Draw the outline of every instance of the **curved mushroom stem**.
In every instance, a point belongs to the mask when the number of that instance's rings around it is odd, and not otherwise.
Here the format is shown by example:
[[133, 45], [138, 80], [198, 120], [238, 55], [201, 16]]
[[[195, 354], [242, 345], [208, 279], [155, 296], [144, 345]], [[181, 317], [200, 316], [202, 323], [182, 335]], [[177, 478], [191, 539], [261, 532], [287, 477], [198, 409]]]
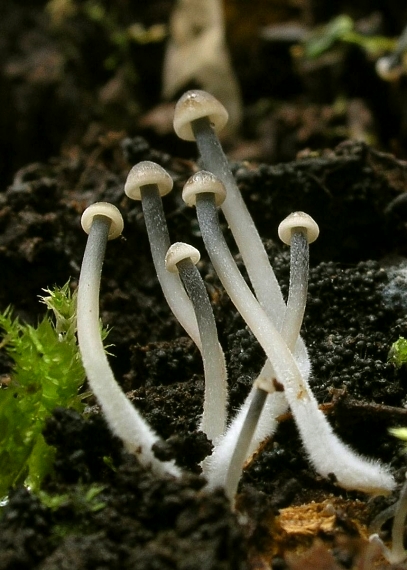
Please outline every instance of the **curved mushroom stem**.
[[194, 311], [191, 303], [180, 281], [179, 275], [167, 272], [165, 265], [165, 256], [170, 246], [170, 239], [161, 197], [172, 189], [172, 180], [166, 171], [156, 163], [145, 161], [134, 166], [129, 172], [125, 186], [125, 193], [130, 199], [141, 200], [153, 261], [159, 282], [168, 305], [179, 322], [201, 351], [201, 341]]
[[289, 292], [287, 304], [287, 309], [284, 318], [281, 333], [291, 351], [292, 351], [299, 336], [306, 307], [308, 286], [309, 270], [309, 244], [314, 242], [317, 238], [319, 234], [319, 228], [316, 222], [307, 214], [303, 212], [293, 212], [280, 223], [278, 230], [279, 237], [285, 243], [290, 246], [290, 275]]
[[160, 439], [153, 431], [126, 397], [116, 381], [107, 359], [100, 333], [99, 310], [99, 295], [101, 275], [107, 240], [112, 222], [112, 216], [95, 214], [92, 219], [82, 264], [79, 281], [77, 304], [77, 329], [79, 346], [83, 363], [90, 386], [101, 407], [112, 432], [122, 440], [128, 452], [135, 454], [143, 465], [150, 466], [158, 474], [166, 473], [176, 476], [180, 476], [180, 470], [171, 462], [162, 462], [155, 458], [151, 448]]
[[165, 256], [171, 244], [167, 224], [159, 191], [156, 185], [151, 184], [141, 187], [142, 207], [150, 245], [153, 261], [161, 287], [166, 298], [167, 302], [177, 319], [201, 351], [202, 346], [196, 319], [191, 303], [184, 290], [179, 280], [179, 275], [168, 273], [165, 268]]
[[[270, 379], [274, 374], [269, 360], [267, 360], [252, 389], [244, 405], [232, 422], [230, 430], [235, 433], [239, 433], [234, 451], [230, 459], [226, 477], [226, 484], [229, 489], [237, 489], [244, 463], [262, 441], [273, 434], [277, 426], [277, 417], [287, 411], [288, 403], [283, 392], [271, 392]], [[299, 335], [306, 304], [309, 262], [309, 245], [305, 228], [296, 228], [292, 230], [291, 243], [290, 282], [287, 309], [283, 323], [281, 335], [292, 352]], [[224, 440], [219, 444], [223, 447], [230, 448], [231, 441]], [[266, 390], [261, 389], [263, 384]], [[216, 449], [214, 454], [219, 453]]]
[[[191, 121], [191, 126], [200, 154], [203, 168], [211, 172], [222, 181], [226, 190], [226, 198], [221, 206], [224, 215], [241, 254], [256, 296], [260, 304], [280, 332], [285, 318], [292, 319], [292, 315], [287, 317], [286, 308], [280, 287], [257, 229], [238, 188], [227, 159], [208, 115]], [[306, 346], [299, 334], [292, 349], [296, 360], [304, 377], [308, 378], [311, 369]], [[266, 365], [259, 376], [263, 378], [270, 367]], [[269, 381], [273, 380], [270, 375]], [[265, 432], [261, 430], [259, 434]]]
[[[269, 360], [267, 360], [244, 404], [232, 422], [228, 432], [205, 464], [206, 469], [210, 463], [219, 465], [221, 471], [217, 470], [215, 478], [217, 482], [222, 479], [222, 472], [226, 473], [226, 486], [233, 494], [233, 489], [237, 489], [244, 463], [265, 437], [270, 437], [274, 432], [277, 426], [277, 417], [286, 411], [289, 405], [283, 392], [275, 393], [269, 379], [275, 377]], [[279, 226], [288, 231], [289, 239], [284, 234], [284, 240], [291, 245], [290, 280], [289, 297], [281, 335], [292, 352], [299, 335], [306, 304], [309, 261], [309, 245], [307, 228], [294, 225], [305, 216], [312, 237], [311, 241], [316, 240], [318, 228], [312, 218], [302, 213], [293, 213]], [[223, 464], [218, 460], [223, 457]]]
[[281, 325], [286, 308], [279, 285], [253, 220], [247, 209], [232, 173], [226, 156], [208, 117], [204, 117], [192, 121], [192, 126], [201, 158], [203, 169], [210, 171], [222, 181], [226, 189], [226, 199], [222, 205], [222, 210], [241, 254], [257, 297], [261, 305], [269, 315], [279, 329]]
[[[323, 413], [319, 410], [318, 405], [307, 383], [302, 377], [297, 365], [287, 345], [253, 295], [242, 277], [227, 246], [219, 226], [214, 198], [210, 192], [196, 195], [197, 215], [203, 239], [213, 265], [232, 301], [255, 335], [270, 360], [279, 382], [283, 384], [286, 397], [291, 408], [305, 448], [317, 472], [326, 477], [333, 472], [339, 485], [345, 488], [375, 493], [386, 493], [394, 488], [394, 479], [383, 466], [360, 457], [335, 436]], [[230, 497], [230, 490], [226, 490]]]
[[[407, 557], [407, 551], [404, 547], [404, 530], [407, 514], [407, 479], [403, 485], [400, 492], [399, 498], [396, 504], [387, 509], [377, 517], [380, 521], [376, 526], [380, 527], [390, 518], [394, 515], [392, 530], [392, 543], [391, 548], [386, 547], [377, 533], [373, 534], [369, 537], [370, 542], [378, 544], [385, 558], [392, 564], [401, 564]], [[376, 520], [372, 522], [375, 524]]]
[[[173, 271], [173, 264], [177, 268], [183, 284], [193, 305], [197, 319], [202, 345], [202, 355], [205, 379], [205, 391], [203, 413], [199, 428], [215, 443], [224, 432], [226, 427], [227, 395], [226, 369], [224, 356], [219, 344], [215, 320], [206, 288], [202, 278], [195, 264], [200, 259], [192, 260], [189, 248], [196, 249], [186, 244], [173, 244], [167, 254], [166, 261], [167, 269]], [[168, 259], [178, 246], [184, 246], [189, 250], [184, 250], [181, 254], [183, 258], [178, 261], [174, 260], [170, 268]]]
[[[174, 118], [174, 128], [178, 136], [185, 140], [196, 140], [204, 168], [217, 176], [223, 183], [228, 193], [222, 209], [243, 259], [257, 298], [264, 309], [280, 331], [286, 308], [280, 288], [257, 230], [238, 189], [226, 157], [221, 146], [216, 133], [222, 129], [227, 121], [227, 111], [220, 102], [210, 94], [200, 90], [193, 90], [185, 93], [176, 104]], [[295, 356], [303, 374], [308, 377], [310, 370], [310, 365], [306, 347], [300, 337], [295, 346]]]
[[236, 494], [243, 467], [247, 457], [247, 453], [257, 427], [259, 418], [261, 414], [268, 396], [268, 392], [264, 390], [255, 388], [252, 392], [252, 395], [237, 441], [226, 472], [225, 483], [225, 492], [232, 502]]

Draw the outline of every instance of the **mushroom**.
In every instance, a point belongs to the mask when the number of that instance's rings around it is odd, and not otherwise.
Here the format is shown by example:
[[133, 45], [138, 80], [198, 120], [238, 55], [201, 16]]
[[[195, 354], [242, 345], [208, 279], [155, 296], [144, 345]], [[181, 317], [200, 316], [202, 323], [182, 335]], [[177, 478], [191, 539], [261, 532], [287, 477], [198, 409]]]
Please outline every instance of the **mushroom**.
[[189, 90], [177, 102], [174, 113], [174, 130], [179, 137], [185, 140], [196, 140], [200, 155], [203, 170], [211, 172], [221, 180], [226, 190], [226, 197], [221, 206], [224, 215], [241, 254], [256, 295], [261, 305], [279, 329], [286, 309], [281, 290], [254, 222], [244, 202], [216, 133], [223, 128], [227, 118], [227, 111], [217, 99], [205, 91], [199, 90]]
[[203, 413], [199, 428], [215, 443], [224, 432], [226, 427], [227, 387], [225, 372], [226, 368], [223, 353], [219, 349], [219, 345], [216, 325], [211, 305], [204, 282], [196, 266], [200, 258], [200, 254], [198, 250], [189, 244], [178, 242], [169, 247], [165, 260], [165, 264], [168, 271], [179, 274], [194, 308], [198, 324], [202, 346], [202, 355], [204, 367], [205, 383], [205, 391]]
[[[388, 470], [379, 463], [362, 458], [337, 438], [318, 405], [307, 382], [302, 376], [290, 350], [273, 323], [253, 295], [241, 275], [227, 246], [219, 225], [214, 195], [219, 196], [221, 182], [209, 172], [198, 172], [187, 181], [182, 194], [187, 196], [187, 203], [196, 205], [197, 216], [203, 239], [215, 270], [232, 301], [256, 337], [270, 361], [275, 373], [277, 381], [283, 385], [286, 396], [308, 455], [317, 472], [326, 477], [333, 473], [339, 485], [348, 489], [355, 489], [373, 493], [387, 493], [394, 488], [395, 482]], [[271, 392], [275, 388], [270, 382], [262, 384], [262, 390], [269, 386]]]
[[[287, 410], [288, 404], [283, 393], [274, 391], [270, 381], [273, 376], [273, 370], [263, 370], [256, 380], [250, 393], [244, 418], [239, 418], [240, 430], [227, 472], [225, 486], [233, 497], [236, 491], [244, 463], [250, 454], [265, 437], [270, 437], [274, 432], [277, 425], [276, 418]], [[286, 343], [290, 351], [294, 350], [300, 331], [306, 304], [309, 263], [309, 244], [317, 239], [319, 232], [318, 226], [312, 218], [303, 212], [294, 212], [281, 222], [278, 231], [280, 237], [286, 244], [291, 246], [290, 275], [290, 281], [288, 301], [281, 332], [281, 336]], [[267, 399], [268, 405], [264, 410]]]
[[293, 350], [299, 336], [305, 310], [307, 298], [309, 267], [309, 244], [314, 242], [317, 238], [319, 234], [319, 228], [316, 222], [307, 214], [303, 212], [293, 212], [280, 223], [278, 230], [278, 234], [281, 240], [286, 244], [290, 246], [290, 274], [289, 293], [286, 310], [282, 327], [281, 334], [285, 340], [290, 349]]
[[162, 289], [167, 302], [174, 315], [201, 351], [201, 341], [193, 307], [182, 285], [178, 274], [168, 272], [165, 267], [165, 257], [171, 244], [162, 203], [161, 198], [172, 190], [173, 182], [168, 173], [159, 165], [150, 161], [143, 161], [134, 166], [130, 171], [126, 180], [124, 190], [127, 196], [133, 200], [141, 200], [154, 266]]
[[152, 451], [152, 446], [159, 441], [158, 437], [126, 397], [115, 379], [106, 355], [100, 333], [99, 310], [99, 296], [101, 275], [107, 240], [117, 238], [123, 231], [123, 219], [118, 209], [112, 204], [101, 202], [90, 205], [84, 212], [81, 221], [83, 229], [89, 234], [82, 263], [79, 280], [77, 304], [77, 331], [79, 348], [89, 384], [101, 407], [111, 431], [122, 440], [127, 451], [136, 455], [144, 466], [150, 466], [158, 474], [165, 473], [176, 476], [180, 476], [180, 471], [172, 461], [162, 462], [155, 457]]
[[[183, 94], [176, 105], [174, 113], [174, 130], [179, 137], [188, 140], [196, 140], [201, 157], [203, 169], [214, 174], [222, 181], [227, 193], [221, 208], [241, 254], [256, 296], [260, 304], [280, 331], [286, 310], [281, 290], [254, 222], [244, 202], [216, 133], [222, 129], [227, 119], [227, 111], [215, 97], [202, 90], [191, 90]], [[295, 357], [303, 375], [308, 378], [310, 371], [310, 364], [305, 344], [299, 336], [294, 351]], [[270, 366], [267, 362], [261, 373], [262, 377], [270, 374]]]

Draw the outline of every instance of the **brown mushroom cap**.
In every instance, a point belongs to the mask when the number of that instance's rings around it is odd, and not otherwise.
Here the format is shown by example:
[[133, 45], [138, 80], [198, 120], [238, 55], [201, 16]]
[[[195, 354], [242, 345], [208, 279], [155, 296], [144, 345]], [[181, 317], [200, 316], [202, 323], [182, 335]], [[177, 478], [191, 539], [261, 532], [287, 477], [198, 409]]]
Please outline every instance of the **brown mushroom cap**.
[[189, 244], [182, 242], [177, 242], [172, 244], [168, 250], [165, 259], [165, 265], [167, 270], [175, 274], [178, 270], [176, 265], [181, 261], [189, 258], [195, 265], [199, 262], [200, 258], [200, 252], [194, 247]]

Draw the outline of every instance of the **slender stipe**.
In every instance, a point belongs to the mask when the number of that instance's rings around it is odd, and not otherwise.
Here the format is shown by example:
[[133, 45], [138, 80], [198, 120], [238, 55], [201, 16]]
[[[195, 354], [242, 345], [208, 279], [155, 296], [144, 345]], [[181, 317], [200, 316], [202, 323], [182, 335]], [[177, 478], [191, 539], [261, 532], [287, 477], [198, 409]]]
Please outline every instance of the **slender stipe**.
[[[293, 357], [285, 342], [251, 292], [241, 275], [227, 246], [219, 226], [214, 196], [209, 191], [196, 194], [196, 205], [198, 220], [204, 242], [216, 272], [235, 306], [255, 335], [272, 364], [277, 379], [284, 387], [285, 395], [290, 406], [306, 450], [316, 470], [322, 475], [326, 477], [333, 473], [341, 487], [379, 493], [388, 492], [394, 488], [394, 480], [385, 467], [376, 462], [372, 462], [358, 456], [348, 447], [336, 437], [316, 401], [307, 383], [303, 378]], [[190, 194], [192, 184], [200, 184], [201, 178], [198, 172], [186, 185]]]
[[225, 430], [226, 426], [227, 398], [227, 385], [225, 375], [225, 364], [223, 352], [219, 350], [218, 334], [210, 300], [203, 280], [196, 266], [200, 257], [199, 251], [186, 243], [175, 243], [168, 250], [165, 261], [167, 269], [172, 272], [178, 271], [184, 286], [193, 305], [197, 319], [202, 345], [202, 355], [205, 379], [205, 390], [203, 412], [200, 428], [208, 437], [212, 441], [216, 443]]
[[151, 250], [152, 257], [157, 276], [167, 302], [174, 315], [200, 350], [201, 348], [201, 341], [194, 311], [191, 302], [182, 285], [178, 273], [168, 273], [165, 267], [165, 256], [171, 244], [161, 197], [171, 191], [173, 183], [171, 178], [165, 170], [157, 164], [149, 161], [143, 161], [134, 166], [129, 172], [124, 189], [127, 196], [134, 200], [141, 200], [143, 212]]
[[89, 233], [82, 264], [79, 280], [77, 304], [77, 328], [79, 348], [89, 384], [101, 407], [111, 431], [122, 440], [128, 452], [135, 454], [143, 465], [150, 466], [158, 474], [180, 475], [180, 471], [173, 462], [162, 462], [156, 459], [152, 451], [152, 446], [159, 441], [159, 438], [129, 401], [115, 380], [106, 355], [100, 333], [99, 308], [99, 296], [101, 275], [107, 241], [121, 234], [123, 227], [122, 217], [117, 209], [113, 205], [105, 203], [96, 203], [85, 210], [82, 219], [83, 228]]

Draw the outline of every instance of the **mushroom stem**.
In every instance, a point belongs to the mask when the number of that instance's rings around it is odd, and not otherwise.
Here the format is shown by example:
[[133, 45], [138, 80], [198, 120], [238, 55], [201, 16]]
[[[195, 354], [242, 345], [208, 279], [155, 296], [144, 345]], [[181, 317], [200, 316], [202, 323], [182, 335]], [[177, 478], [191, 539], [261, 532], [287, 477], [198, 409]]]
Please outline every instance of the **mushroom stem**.
[[77, 304], [77, 328], [79, 348], [89, 384], [99, 403], [109, 426], [113, 433], [122, 440], [128, 452], [135, 454], [143, 465], [150, 466], [158, 474], [180, 475], [180, 470], [171, 462], [162, 462], [155, 458], [151, 448], [160, 439], [128, 400], [116, 381], [107, 359], [100, 333], [99, 312], [99, 294], [102, 268], [107, 241], [113, 227], [119, 231], [109, 237], [114, 238], [122, 232], [122, 218], [116, 207], [110, 204], [103, 203], [90, 206], [84, 213], [82, 220], [83, 227], [89, 234], [84, 254], [79, 280]]
[[279, 329], [281, 325], [286, 308], [279, 285], [256, 227], [239, 191], [232, 173], [226, 156], [208, 117], [203, 117], [192, 121], [191, 126], [195, 136], [202, 163], [203, 169], [211, 172], [222, 181], [226, 189], [226, 198], [222, 206], [222, 211], [231, 230], [242, 257], [249, 276], [259, 302]]
[[[238, 189], [226, 157], [221, 146], [216, 133], [224, 127], [228, 119], [227, 111], [217, 99], [205, 91], [199, 90], [192, 90], [185, 93], [176, 104], [174, 116], [174, 129], [179, 137], [185, 140], [196, 140], [204, 168], [217, 176], [223, 183], [227, 191], [227, 196], [222, 209], [243, 259], [257, 298], [264, 309], [280, 331], [286, 308], [280, 288], [257, 230]], [[295, 356], [303, 374], [308, 377], [310, 370], [310, 365], [306, 347], [300, 337], [295, 348]]]
[[152, 257], [157, 276], [164, 295], [169, 306], [176, 318], [201, 351], [201, 341], [195, 315], [191, 302], [182, 285], [178, 274], [166, 272], [165, 263], [165, 256], [171, 244], [163, 207], [161, 196], [169, 192], [172, 187], [172, 181], [167, 172], [157, 164], [149, 161], [143, 161], [132, 168], [127, 178], [125, 186], [125, 193], [130, 199], [141, 200], [144, 217], [149, 240]]
[[291, 408], [305, 448], [317, 472], [326, 477], [333, 473], [339, 485], [348, 489], [356, 489], [373, 493], [386, 493], [394, 488], [394, 480], [388, 471], [381, 465], [358, 456], [335, 436], [323, 413], [319, 410], [318, 405], [307, 383], [303, 378], [293, 357], [285, 342], [251, 292], [241, 275], [227, 246], [219, 226], [214, 198], [210, 192], [196, 194], [197, 215], [203, 239], [213, 265], [222, 283], [236, 307], [257, 338], [267, 356], [270, 360], [278, 381], [283, 384], [286, 397]]
[[184, 286], [193, 305], [197, 319], [202, 345], [202, 356], [204, 368], [205, 384], [205, 392], [202, 418], [200, 424], [200, 428], [214, 444], [224, 433], [226, 426], [227, 394], [227, 384], [225, 374], [226, 369], [223, 352], [220, 348], [215, 320], [206, 288], [202, 278], [195, 264], [199, 261], [199, 251], [187, 244], [177, 243], [171, 246], [166, 257], [166, 266], [169, 271], [178, 271]]
[[[286, 315], [286, 308], [280, 287], [257, 229], [238, 188], [230, 167], [215, 130], [212, 126], [209, 116], [204, 116], [191, 121], [191, 128], [200, 153], [203, 169], [213, 173], [224, 184], [226, 191], [226, 200], [221, 204], [221, 208], [241, 254], [256, 296], [260, 304], [280, 332]], [[297, 335], [293, 349], [294, 355], [303, 375], [307, 378], [310, 372], [310, 364], [306, 347], [301, 337]], [[292, 319], [293, 315], [287, 318]]]
[[259, 388], [254, 388], [251, 393], [250, 401], [244, 419], [242, 423], [237, 441], [226, 472], [225, 483], [225, 491], [231, 502], [236, 494], [244, 463], [247, 457], [247, 452], [251, 443], [258, 424], [259, 417], [261, 414], [269, 392]]
[[152, 255], [153, 261], [162, 290], [169, 306], [177, 319], [201, 351], [202, 349], [202, 344], [194, 312], [191, 303], [181, 285], [177, 274], [168, 273], [165, 268], [165, 256], [171, 244], [161, 198], [158, 189], [156, 185], [151, 184], [141, 187], [142, 207]]
[[281, 334], [290, 350], [294, 348], [300, 333], [306, 306], [308, 286], [309, 264], [309, 243], [306, 236], [306, 231], [301, 228], [297, 228], [292, 235], [290, 253], [290, 272], [289, 293], [287, 303], [287, 309], [285, 313], [282, 327]]
[[[293, 352], [299, 337], [306, 305], [307, 297], [309, 269], [309, 243], [314, 242], [319, 233], [319, 228], [312, 218], [303, 212], [295, 212], [287, 217], [280, 225], [279, 232], [281, 239], [290, 245], [290, 277], [288, 301], [281, 332], [281, 335], [290, 351]], [[244, 420], [241, 436], [247, 445], [247, 451], [243, 460], [250, 456], [265, 437], [270, 437], [274, 432], [277, 426], [277, 416], [286, 412], [288, 405], [284, 393], [280, 392], [271, 392], [268, 387], [269, 393], [262, 406], [256, 405], [253, 401], [249, 404], [248, 417], [249, 426], [254, 426], [251, 442], [243, 433], [247, 429], [253, 430], [249, 427], [245, 428], [246, 420]], [[267, 361], [254, 384], [253, 393], [257, 387], [261, 388], [265, 378], [266, 386], [273, 375], [273, 371], [269, 361]], [[229, 469], [233, 471], [233, 465], [237, 458], [233, 455]], [[251, 392], [250, 398], [254, 397]], [[235, 469], [239, 468], [238, 464]]]
[[[233, 501], [241, 475], [244, 464], [265, 438], [271, 436], [275, 431], [278, 425], [277, 418], [287, 411], [288, 404], [284, 392], [276, 391], [267, 394], [263, 389], [253, 386], [245, 401], [236, 414], [224, 435], [214, 449], [211, 455], [202, 462], [203, 471], [208, 476], [209, 488], [224, 487], [231, 501]], [[261, 377], [263, 373], [266, 378], [273, 377], [273, 372], [268, 359], [259, 376]], [[258, 405], [260, 398], [253, 406], [252, 411], [249, 411], [254, 398], [258, 392], [267, 396], [264, 405]], [[258, 417], [257, 425], [255, 418]]]
[[[226, 488], [231, 491], [237, 488], [244, 463], [265, 437], [270, 437], [274, 432], [277, 426], [277, 417], [287, 411], [288, 403], [283, 392], [271, 392], [270, 379], [274, 376], [270, 361], [267, 360], [252, 389], [242, 409], [232, 422], [230, 432], [238, 434], [234, 451], [230, 459], [226, 474]], [[284, 319], [281, 334], [289, 349], [293, 351], [299, 335], [306, 304], [309, 262], [309, 245], [307, 228], [293, 226], [293, 219], [298, 218], [298, 212], [288, 217], [291, 221], [289, 230], [291, 250], [290, 269], [290, 282], [287, 308]], [[222, 441], [220, 445], [230, 449], [230, 441]], [[314, 232], [317, 227], [314, 221]], [[280, 226], [287, 223], [286, 219]], [[308, 223], [311, 218], [307, 216]], [[311, 241], [315, 239], [314, 233]]]
[[400, 492], [399, 498], [396, 504], [391, 507], [386, 509], [384, 513], [379, 515], [380, 520], [379, 527], [380, 527], [390, 518], [394, 515], [392, 530], [392, 543], [391, 548], [386, 547], [382, 540], [377, 533], [373, 534], [369, 537], [369, 541], [378, 544], [384, 557], [392, 564], [401, 564], [407, 557], [407, 551], [404, 547], [404, 530], [407, 514], [407, 480], [405, 480]]

